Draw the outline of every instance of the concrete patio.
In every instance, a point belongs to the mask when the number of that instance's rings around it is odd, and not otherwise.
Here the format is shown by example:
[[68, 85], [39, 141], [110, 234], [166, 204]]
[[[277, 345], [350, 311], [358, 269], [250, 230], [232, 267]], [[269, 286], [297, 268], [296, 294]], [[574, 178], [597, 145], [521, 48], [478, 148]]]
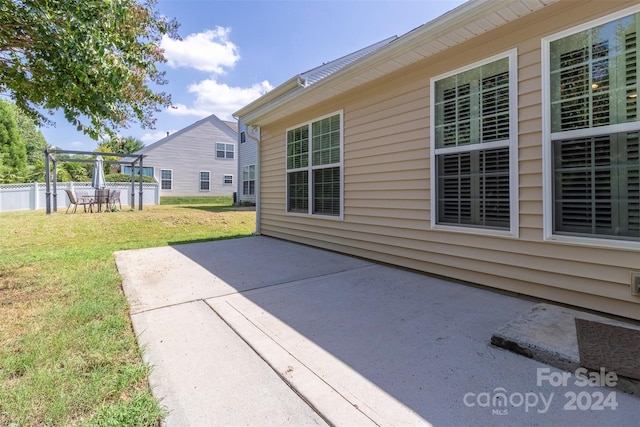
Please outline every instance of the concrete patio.
[[[560, 425], [605, 426], [640, 425], [640, 399], [615, 389], [583, 385], [573, 376], [560, 385], [548, 379], [560, 370], [489, 344], [493, 333], [539, 302], [447, 281], [285, 241], [260, 236], [239, 239], [116, 252], [116, 260], [131, 307], [131, 317], [146, 362], [153, 366], [150, 381], [154, 393], [168, 410], [166, 426], [229, 426], [322, 425], [355, 426], [395, 425], [474, 426], [497, 425], [513, 426]], [[602, 408], [595, 404], [600, 396], [609, 400], [601, 400]]]

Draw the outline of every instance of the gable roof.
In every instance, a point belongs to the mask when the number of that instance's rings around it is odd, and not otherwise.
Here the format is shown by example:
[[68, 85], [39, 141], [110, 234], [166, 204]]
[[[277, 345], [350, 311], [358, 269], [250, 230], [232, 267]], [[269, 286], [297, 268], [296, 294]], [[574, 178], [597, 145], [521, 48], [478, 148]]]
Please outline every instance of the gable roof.
[[300, 84], [300, 74], [234, 113], [234, 116], [240, 118], [245, 124], [259, 126], [278, 119], [323, 101], [351, 89], [372, 81], [406, 66], [425, 59], [543, 8], [560, 0], [516, 0], [506, 1], [484, 0], [471, 0], [458, 7], [394, 40], [390, 41], [342, 66], [310, 85]]
[[231, 122], [225, 122], [221, 120], [213, 114], [200, 120], [153, 143], [136, 152], [136, 154], [144, 154], [160, 146], [169, 142], [187, 132], [201, 125], [207, 121], [224, 132], [235, 141], [237, 138], [237, 131], [234, 131], [230, 125]]

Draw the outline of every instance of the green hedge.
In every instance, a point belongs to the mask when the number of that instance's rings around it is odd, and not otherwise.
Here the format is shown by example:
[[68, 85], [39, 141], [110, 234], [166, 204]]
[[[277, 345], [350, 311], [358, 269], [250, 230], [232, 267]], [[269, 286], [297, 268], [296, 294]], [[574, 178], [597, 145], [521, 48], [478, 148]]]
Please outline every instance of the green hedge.
[[[131, 176], [127, 174], [109, 174], [105, 176], [105, 181], [110, 182], [122, 182], [131, 183]], [[154, 178], [149, 176], [143, 176], [143, 182], [154, 183], [156, 182]], [[135, 174], [135, 178], [136, 184], [139, 180], [139, 176]]]

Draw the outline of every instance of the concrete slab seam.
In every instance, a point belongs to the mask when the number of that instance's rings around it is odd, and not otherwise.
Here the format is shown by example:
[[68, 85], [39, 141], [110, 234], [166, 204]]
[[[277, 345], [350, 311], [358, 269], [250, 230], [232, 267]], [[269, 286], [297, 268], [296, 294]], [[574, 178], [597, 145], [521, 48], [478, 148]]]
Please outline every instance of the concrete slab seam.
[[[230, 329], [242, 339], [252, 350], [256, 354], [276, 373], [281, 380], [330, 426], [336, 425], [328, 419], [298, 388], [289, 381], [268, 361], [266, 357], [257, 350], [249, 341], [245, 339], [233, 325], [229, 322], [212, 306], [207, 302], [212, 311], [214, 311]], [[224, 301], [224, 304], [244, 319], [271, 342], [281, 349], [293, 359], [306, 369], [315, 377], [352, 406], [350, 400], [341, 393], [334, 387], [319, 376], [310, 368], [279, 343], [266, 334], [262, 330], [259, 326], [236, 307], [228, 301]], [[379, 426], [371, 417], [359, 409], [355, 409], [363, 416], [370, 420], [374, 425]]]

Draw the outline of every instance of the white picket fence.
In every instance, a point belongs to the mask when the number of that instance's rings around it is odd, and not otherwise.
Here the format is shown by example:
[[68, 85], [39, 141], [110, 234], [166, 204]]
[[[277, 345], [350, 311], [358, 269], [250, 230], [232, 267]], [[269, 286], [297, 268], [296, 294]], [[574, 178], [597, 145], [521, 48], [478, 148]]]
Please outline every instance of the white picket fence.
[[[34, 182], [35, 183], [5, 184], [0, 184], [0, 212], [8, 212], [12, 211], [46, 209], [46, 184]], [[65, 189], [94, 191], [90, 183], [70, 182], [59, 182], [57, 185], [57, 210], [61, 209], [65, 210], [69, 202]], [[160, 191], [158, 183], [143, 183], [143, 205], [156, 205], [160, 203]], [[117, 189], [121, 191], [121, 196], [120, 198], [123, 209], [130, 207], [131, 201], [131, 183], [107, 183], [107, 189]], [[139, 185], [136, 181], [134, 193], [135, 197], [135, 208], [138, 209], [139, 197]], [[51, 184], [51, 196], [52, 212], [54, 203], [53, 190], [53, 184]]]

